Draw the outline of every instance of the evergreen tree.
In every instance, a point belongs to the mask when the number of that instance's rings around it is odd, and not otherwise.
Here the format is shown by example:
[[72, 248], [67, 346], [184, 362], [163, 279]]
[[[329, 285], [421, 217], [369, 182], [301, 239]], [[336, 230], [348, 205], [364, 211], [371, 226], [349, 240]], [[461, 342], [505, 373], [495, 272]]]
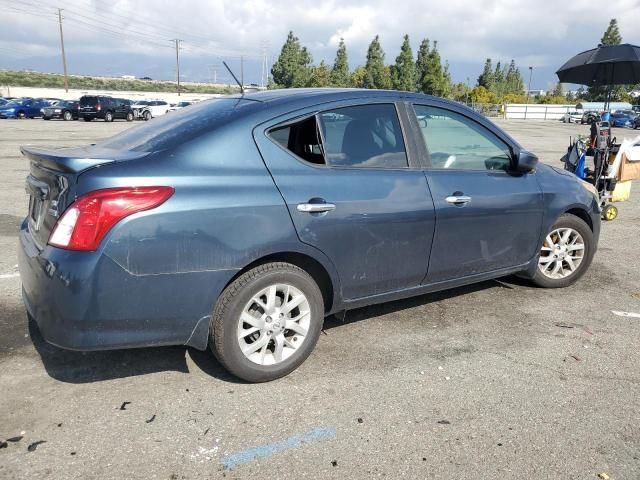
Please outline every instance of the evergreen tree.
[[618, 45], [622, 43], [622, 38], [618, 26], [616, 18], [611, 19], [609, 24], [601, 39], [600, 43], [605, 46], [614, 45]]
[[519, 95], [523, 94], [524, 90], [524, 82], [519, 70], [516, 66], [515, 61], [512, 59], [507, 69], [505, 77], [505, 94], [510, 94]]
[[399, 54], [396, 58], [395, 64], [392, 70], [392, 76], [393, 88], [397, 90], [410, 91], [415, 91], [416, 83], [416, 70], [413, 58], [412, 50], [410, 45], [409, 36], [405, 34], [403, 43]]
[[[589, 87], [587, 96], [590, 101], [606, 101], [610, 88], [610, 100], [615, 101], [619, 100], [625, 95], [627, 88], [623, 86], [610, 87], [594, 86]], [[622, 42], [622, 38], [618, 26], [616, 18], [610, 20], [609, 24], [600, 41], [603, 46], [617, 45]]]
[[428, 69], [428, 60], [430, 49], [430, 43], [428, 39], [423, 39], [421, 43], [418, 51], [415, 70], [416, 80], [416, 89], [421, 92], [425, 93], [424, 87], [426, 82], [425, 77], [427, 73]]
[[271, 69], [272, 78], [277, 88], [281, 88], [302, 87], [307, 85], [309, 80], [310, 68], [312, 60], [311, 56], [306, 47], [301, 47], [299, 39], [290, 31], [279, 55], [278, 59]]
[[351, 83], [349, 69], [347, 55], [346, 46], [342, 37], [339, 44], [330, 78], [330, 84], [335, 87], [347, 87], [351, 86]]
[[368, 48], [365, 68], [366, 72], [364, 84], [366, 88], [381, 89], [389, 89], [391, 86], [391, 79], [389, 73], [389, 69], [385, 66], [384, 61], [385, 55], [380, 43], [378, 34], [370, 44]]
[[449, 76], [448, 72], [443, 68], [440, 55], [437, 48], [437, 42], [434, 42], [434, 46], [428, 53], [426, 65], [426, 73], [424, 73], [422, 81], [421, 90], [425, 93], [437, 96], [445, 96], [450, 93]]
[[504, 96], [505, 92], [505, 80], [506, 72], [502, 68], [501, 61], [497, 61], [495, 69], [493, 74], [494, 88], [494, 93], [496, 93], [498, 98], [500, 99]]
[[491, 58], [487, 58], [485, 62], [484, 68], [482, 74], [478, 78], [477, 85], [483, 87], [489, 91], [494, 91], [495, 84], [494, 79], [494, 73]]

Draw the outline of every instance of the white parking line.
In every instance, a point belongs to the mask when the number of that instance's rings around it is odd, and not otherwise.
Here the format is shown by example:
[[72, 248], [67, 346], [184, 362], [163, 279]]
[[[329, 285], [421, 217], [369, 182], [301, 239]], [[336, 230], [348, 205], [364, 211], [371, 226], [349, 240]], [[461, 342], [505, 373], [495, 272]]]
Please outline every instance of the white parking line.
[[631, 312], [617, 311], [610, 311], [615, 315], [625, 317], [640, 318], [640, 314], [638, 313]]
[[0, 274], [0, 279], [6, 279], [15, 278], [19, 277], [19, 273], [10, 273], [8, 274]]

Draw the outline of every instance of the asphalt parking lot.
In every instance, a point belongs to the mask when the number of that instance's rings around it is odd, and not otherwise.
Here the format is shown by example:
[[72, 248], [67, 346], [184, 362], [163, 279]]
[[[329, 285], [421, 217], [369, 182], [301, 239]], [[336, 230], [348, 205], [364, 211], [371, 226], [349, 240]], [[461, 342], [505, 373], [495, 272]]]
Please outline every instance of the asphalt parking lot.
[[[120, 478], [124, 479], [299, 478], [592, 479], [604, 472], [613, 480], [640, 479], [640, 317], [615, 316], [611, 310], [640, 313], [640, 184], [636, 184], [630, 201], [619, 204], [619, 219], [603, 225], [600, 247], [589, 272], [577, 285], [563, 290], [540, 290], [512, 277], [349, 312], [344, 323], [329, 317], [314, 354], [296, 371], [279, 381], [256, 385], [240, 383], [228, 375], [208, 353], [180, 347], [85, 353], [64, 351], [45, 343], [27, 319], [20, 297], [20, 282], [16, 269], [17, 228], [26, 211], [24, 184], [28, 162], [19, 155], [20, 144], [71, 145], [91, 143], [131, 127], [127, 122], [0, 121], [0, 155], [3, 175], [0, 196], [0, 443], [0, 478]], [[557, 164], [572, 135], [589, 132], [587, 127], [556, 122], [499, 121], [504, 128], [545, 162]], [[634, 132], [616, 130], [617, 139]]]

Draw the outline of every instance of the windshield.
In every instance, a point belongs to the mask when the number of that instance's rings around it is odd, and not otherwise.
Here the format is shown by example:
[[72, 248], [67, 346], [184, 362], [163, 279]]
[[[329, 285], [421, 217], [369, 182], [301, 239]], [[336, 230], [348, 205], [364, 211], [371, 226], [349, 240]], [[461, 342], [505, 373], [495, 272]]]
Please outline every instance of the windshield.
[[104, 142], [100, 146], [105, 148], [147, 152], [161, 151], [189, 141], [226, 123], [243, 111], [250, 109], [261, 103], [240, 98], [225, 98], [206, 101], [187, 109], [182, 109], [169, 115], [156, 118], [139, 127], [128, 130]]
[[148, 105], [149, 103], [148, 101], [142, 100], [135, 100], [133, 101], [132, 101], [134, 105]]

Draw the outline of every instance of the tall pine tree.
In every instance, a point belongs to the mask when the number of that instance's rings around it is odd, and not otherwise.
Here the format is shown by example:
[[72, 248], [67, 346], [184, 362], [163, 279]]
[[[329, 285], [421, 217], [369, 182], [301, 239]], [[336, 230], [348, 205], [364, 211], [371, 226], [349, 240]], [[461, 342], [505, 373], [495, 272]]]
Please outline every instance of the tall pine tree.
[[609, 24], [601, 39], [600, 43], [605, 46], [614, 45], [618, 45], [622, 43], [622, 38], [618, 26], [617, 21], [614, 17], [613, 19], [611, 19]]
[[396, 58], [395, 64], [392, 70], [392, 74], [393, 88], [397, 90], [410, 91], [415, 91], [416, 77], [416, 70], [413, 58], [413, 55], [408, 35], [405, 35], [403, 43], [399, 54]]
[[417, 56], [415, 69], [416, 83], [416, 89], [421, 92], [426, 93], [424, 88], [426, 80], [425, 78], [428, 70], [428, 61], [430, 49], [430, 43], [428, 39], [423, 39], [420, 45]]
[[306, 48], [301, 46], [298, 38], [290, 31], [279, 55], [278, 59], [271, 69], [272, 78], [277, 88], [305, 87], [309, 82], [310, 68], [312, 61], [311, 55]]
[[[590, 86], [588, 89], [588, 98], [592, 101], [606, 101], [610, 89], [610, 100], [614, 101], [619, 100], [625, 93], [626, 87], [622, 86], [609, 87], [595, 86]], [[622, 37], [620, 33], [616, 18], [610, 20], [609, 24], [602, 37], [600, 43], [604, 46], [618, 45], [622, 43]]]
[[384, 63], [385, 55], [380, 43], [378, 34], [377, 34], [368, 47], [365, 69], [366, 73], [364, 81], [365, 88], [380, 89], [389, 89], [391, 86], [391, 79], [389, 74], [389, 70]]
[[423, 77], [422, 90], [425, 93], [437, 96], [446, 96], [450, 93], [449, 76], [448, 72], [443, 68], [440, 55], [437, 48], [437, 41], [434, 41], [433, 47], [429, 52], [427, 59], [427, 65], [426, 72]]
[[351, 86], [350, 74], [349, 70], [346, 47], [344, 40], [341, 37], [333, 67], [331, 71], [330, 80], [331, 86], [338, 87], [347, 87]]
[[492, 65], [492, 61], [491, 58], [487, 58], [485, 62], [484, 68], [482, 74], [478, 78], [477, 85], [485, 88], [490, 91], [494, 91], [495, 84], [494, 79], [494, 73]]

